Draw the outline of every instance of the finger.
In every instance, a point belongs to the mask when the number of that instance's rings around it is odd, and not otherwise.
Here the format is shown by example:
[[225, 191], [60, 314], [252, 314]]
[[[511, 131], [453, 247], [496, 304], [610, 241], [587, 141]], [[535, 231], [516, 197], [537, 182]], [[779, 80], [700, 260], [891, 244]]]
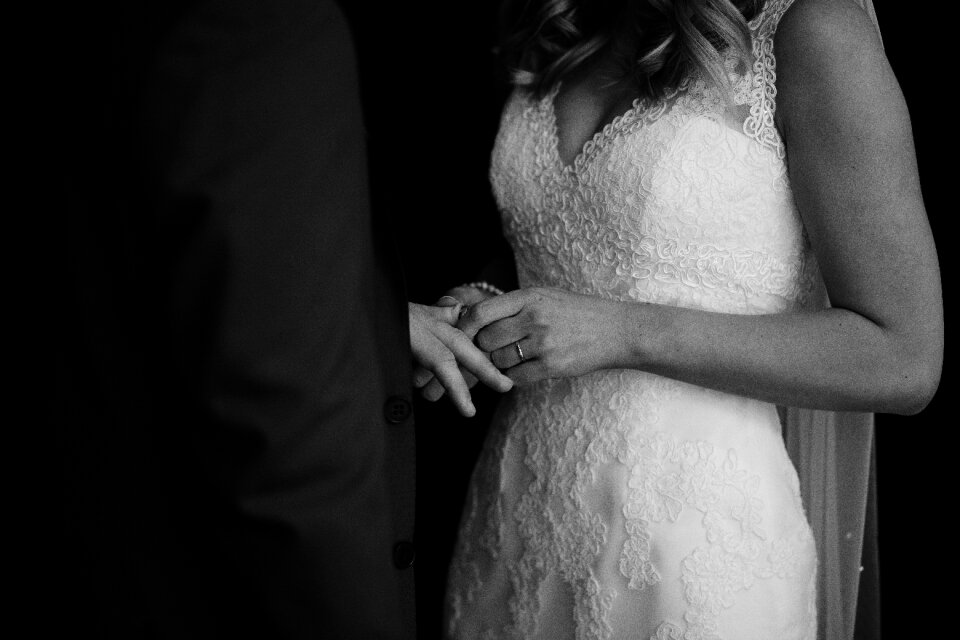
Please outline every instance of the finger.
[[502, 370], [512, 368], [526, 361], [533, 359], [533, 355], [530, 351], [532, 345], [530, 340], [517, 340], [503, 347], [496, 349], [490, 353], [491, 359], [493, 363], [497, 368]]
[[432, 402], [436, 402], [438, 400], [445, 394], [445, 390], [439, 380], [435, 377], [431, 377], [431, 379], [427, 385], [425, 385], [421, 391], [422, 396], [426, 399]]
[[462, 302], [456, 301], [455, 304], [440, 305], [429, 307], [431, 315], [446, 324], [452, 326], [456, 325], [460, 317], [460, 312], [463, 307]]
[[466, 305], [475, 304], [491, 296], [489, 294], [485, 293], [478, 289], [467, 286], [458, 286], [448, 291], [446, 295], [451, 295], [455, 297]]
[[472, 389], [480, 380], [466, 369], [461, 369], [461, 372], [468, 387], [468, 388]]
[[435, 374], [440, 383], [449, 395], [451, 400], [462, 415], [469, 417], [475, 415], [476, 411], [471, 399], [470, 391], [455, 361], [449, 360], [441, 363], [435, 368]]
[[528, 360], [520, 364], [509, 369], [507, 372], [516, 385], [521, 386], [526, 386], [545, 379], [549, 377], [548, 372], [540, 360]]
[[482, 328], [475, 337], [476, 344], [484, 351], [489, 353], [507, 346], [527, 336], [530, 328], [521, 320], [522, 316], [510, 316], [496, 321]]
[[523, 308], [528, 294], [523, 290], [516, 290], [490, 298], [471, 306], [469, 310], [457, 323], [457, 327], [461, 330], [472, 340], [479, 330], [497, 320], [515, 315]]
[[459, 299], [451, 295], [443, 295], [437, 302], [435, 306], [446, 307], [455, 306], [462, 303]]
[[419, 389], [425, 386], [434, 378], [434, 374], [428, 369], [422, 366], [416, 366], [413, 372], [413, 383], [414, 387]]
[[[429, 380], [422, 386], [429, 387], [424, 389], [422, 393], [424, 397], [432, 401], [436, 401], [444, 395], [445, 390], [440, 382], [432, 373], [428, 372], [430, 376]], [[478, 379], [471, 373], [467, 370], [461, 367], [460, 372], [468, 388], [471, 389], [478, 383]]]
[[512, 381], [497, 369], [484, 353], [477, 348], [463, 333], [455, 329], [451, 328], [449, 332], [445, 332], [440, 338], [456, 358], [457, 362], [465, 369], [473, 374], [486, 385], [496, 390], [503, 392], [508, 391], [513, 385]]

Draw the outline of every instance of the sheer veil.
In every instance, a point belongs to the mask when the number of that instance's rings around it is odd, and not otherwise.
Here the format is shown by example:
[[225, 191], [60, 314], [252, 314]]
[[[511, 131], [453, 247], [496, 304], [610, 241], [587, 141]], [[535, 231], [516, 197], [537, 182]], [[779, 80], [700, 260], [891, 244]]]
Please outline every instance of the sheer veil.
[[[876, 568], [875, 476], [873, 471], [874, 423], [873, 414], [837, 412], [789, 408], [785, 410], [784, 437], [788, 451], [798, 471], [805, 507], [817, 541], [819, 561], [818, 580], [818, 640], [849, 640], [853, 638], [858, 609], [862, 615], [861, 626], [877, 628], [879, 584]], [[867, 12], [874, 24], [878, 24], [872, 0], [852, 0]]]

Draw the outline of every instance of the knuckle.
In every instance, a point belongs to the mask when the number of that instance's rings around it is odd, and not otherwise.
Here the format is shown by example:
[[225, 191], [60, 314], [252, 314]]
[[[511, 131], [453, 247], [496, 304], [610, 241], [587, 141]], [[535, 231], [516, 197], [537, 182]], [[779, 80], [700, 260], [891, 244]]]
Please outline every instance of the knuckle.
[[475, 325], [482, 326], [485, 324], [486, 312], [486, 306], [481, 302], [471, 306], [465, 315], [466, 320]]
[[488, 329], [483, 329], [476, 335], [476, 342], [479, 347], [485, 351], [492, 351], [495, 345], [493, 338], [492, 331]]
[[451, 325], [457, 321], [459, 310], [462, 305], [458, 302], [454, 305], [437, 307], [437, 309], [439, 320], [444, 326]]
[[531, 351], [535, 351], [537, 353], [542, 355], [548, 352], [548, 348], [547, 340], [541, 331], [527, 337], [527, 340], [529, 340]]
[[543, 352], [553, 355], [558, 349], [558, 343], [554, 336], [546, 332], [542, 336], [541, 341], [541, 345]]
[[439, 367], [448, 367], [452, 364], [456, 364], [456, 357], [450, 348], [445, 344], [438, 351], [434, 357], [435, 364]]

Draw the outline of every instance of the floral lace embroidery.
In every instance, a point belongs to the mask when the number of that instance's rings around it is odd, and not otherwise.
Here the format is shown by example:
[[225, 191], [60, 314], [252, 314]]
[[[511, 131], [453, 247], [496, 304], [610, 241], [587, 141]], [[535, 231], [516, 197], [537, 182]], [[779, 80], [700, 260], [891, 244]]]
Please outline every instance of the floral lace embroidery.
[[[560, 286], [585, 293], [625, 299], [645, 300], [726, 310], [732, 300], [743, 312], [769, 311], [772, 298], [777, 311], [804, 304], [817, 274], [780, 159], [762, 148], [751, 147], [725, 123], [721, 93], [700, 81], [689, 83], [670, 100], [646, 109], [640, 102], [589, 141], [571, 166], [562, 166], [556, 147], [556, 126], [551, 93], [536, 104], [520, 108], [518, 97], [507, 110], [497, 146], [510, 154], [494, 165], [491, 176], [502, 210], [506, 234], [514, 244], [521, 282], [526, 286]], [[791, 214], [757, 221], [757, 211], [791, 210]], [[517, 173], [525, 177], [525, 184], [518, 186]], [[700, 192], [683, 186], [702, 184]]]
[[[602, 371], [575, 379], [552, 380], [514, 391], [493, 428], [471, 484], [450, 579], [448, 631], [454, 638], [483, 596], [489, 568], [496, 566], [506, 594], [496, 616], [480, 621], [469, 637], [530, 639], [542, 632], [544, 585], [551, 580], [568, 590], [576, 640], [604, 640], [618, 633], [612, 618], [620, 602], [666, 588], [665, 575], [675, 576], [683, 611], [650, 622], [654, 640], [720, 640], [722, 613], [760, 579], [805, 579], [812, 549], [808, 527], [800, 526], [788, 535], [771, 536], [760, 488], [770, 483], [787, 486], [791, 513], [803, 514], [795, 472], [781, 449], [783, 477], [753, 473], [735, 447], [712, 441], [707, 423], [699, 437], [674, 435], [660, 413], [673, 400], [713, 393], [634, 371]], [[549, 286], [621, 300], [645, 301], [733, 313], [772, 313], [805, 307], [818, 275], [787, 178], [783, 144], [773, 122], [776, 92], [772, 34], [792, 0], [773, 0], [752, 23], [754, 63], [736, 82], [733, 107], [713, 88], [694, 78], [661, 102], [639, 101], [589, 140], [570, 166], [559, 158], [553, 92], [536, 102], [517, 92], [507, 104], [493, 155], [490, 179], [515, 253], [521, 286]], [[688, 518], [698, 518], [705, 538], [669, 568], [661, 564], [653, 531]], [[813, 639], [816, 624], [812, 578], [807, 592], [804, 640]], [[622, 577], [622, 585], [599, 572], [603, 561]], [[620, 487], [621, 494], [597, 496], [598, 487]], [[600, 507], [615, 504], [616, 514]]]
[[[621, 508], [626, 539], [620, 554], [619, 569], [630, 589], [641, 590], [662, 581], [651, 554], [650, 524], [677, 520], [687, 509], [701, 513], [706, 542], [681, 561], [682, 590], [689, 606], [682, 619], [662, 622], [652, 637], [691, 640], [719, 640], [718, 620], [737, 592], [751, 588], [757, 579], [796, 576], [799, 561], [812, 545], [808, 528], [800, 530], [793, 539], [771, 539], [764, 529], [761, 515], [764, 506], [757, 496], [760, 478], [741, 467], [736, 450], [718, 450], [711, 442], [682, 440], [658, 428], [660, 406], [682, 393], [686, 385], [644, 374], [623, 371], [598, 373], [574, 379], [548, 381], [520, 391], [514, 398], [511, 418], [494, 437], [500, 446], [489, 448], [477, 468], [451, 584], [467, 586], [467, 595], [458, 592], [453, 598], [473, 598], [469, 591], [478, 587], [477, 553], [495, 560], [501, 548], [500, 527], [506, 517], [514, 524], [523, 550], [506, 567], [512, 587], [507, 625], [484, 630], [495, 637], [524, 639], [536, 636], [540, 614], [539, 589], [548, 574], [559, 575], [573, 589], [577, 640], [611, 638], [608, 615], [619, 593], [599, 583], [593, 569], [610, 536], [608, 526], [586, 497], [597, 485], [598, 473], [614, 464], [627, 469], [627, 492]], [[512, 512], [503, 512], [503, 488], [495, 489], [491, 482], [499, 476], [506, 437], [523, 452], [527, 481]], [[793, 474], [790, 486], [795, 505], [800, 509], [799, 487]], [[455, 633], [458, 615], [451, 616], [451, 633]]]
[[[502, 545], [502, 530], [495, 524], [503, 521], [502, 505], [499, 488], [495, 482], [496, 474], [490, 473], [482, 475], [475, 475], [475, 480], [467, 497], [464, 513], [464, 525], [471, 526], [481, 519], [488, 524], [476, 541], [466, 536], [459, 536], [457, 554], [461, 557], [471, 557], [481, 552], [487, 553], [491, 561], [498, 558], [498, 550]], [[481, 582], [478, 568], [475, 563], [455, 563], [451, 568], [450, 582], [467, 586], [464, 591], [453, 594], [449, 604], [452, 611], [452, 619], [458, 619], [463, 606], [473, 602]], [[500, 438], [488, 441], [484, 455], [478, 463], [478, 468], [489, 468], [494, 462], [496, 454], [503, 447], [505, 432], [499, 431]]]
[[785, 148], [774, 121], [776, 105], [776, 62], [774, 54], [774, 41], [773, 37], [780, 20], [794, 0], [774, 0], [768, 2], [764, 11], [751, 22], [750, 27], [753, 34], [752, 45], [754, 60], [752, 72], [738, 88], [734, 99], [740, 104], [750, 104], [750, 114], [743, 123], [743, 131], [761, 143], [775, 148], [778, 158], [785, 158]]
[[[526, 638], [536, 634], [539, 609], [537, 590], [547, 573], [557, 573], [573, 588], [577, 640], [609, 638], [612, 631], [607, 616], [617, 595], [615, 589], [601, 587], [592, 568], [608, 537], [607, 525], [601, 516], [592, 510], [585, 494], [596, 482], [599, 467], [614, 462], [637, 468], [636, 444], [630, 441], [634, 425], [657, 422], [656, 403], [650, 400], [662, 396], [674, 383], [650, 376], [648, 385], [636, 385], [636, 375], [622, 371], [619, 375], [599, 374], [574, 379], [550, 381], [517, 397], [526, 410], [517, 413], [507, 428], [526, 453], [524, 464], [531, 478], [512, 516], [524, 548], [518, 562], [508, 567], [517, 597], [510, 602], [517, 624], [508, 631], [508, 637]], [[622, 553], [620, 565], [633, 580], [658, 581], [650, 557], [649, 541], [640, 522], [626, 514], [631, 500], [623, 510], [628, 519], [627, 530], [635, 529]], [[598, 383], [605, 392], [598, 393]]]
[[637, 466], [631, 479], [631, 487], [641, 487], [641, 495], [632, 496], [628, 506], [642, 513], [639, 520], [646, 522], [677, 519], [684, 507], [702, 511], [708, 546], [698, 548], [681, 562], [685, 596], [691, 606], [684, 616], [683, 626], [672, 622], [663, 622], [654, 637], [670, 637], [682, 628], [684, 640], [719, 640], [718, 620], [724, 608], [732, 606], [734, 593], [752, 587], [755, 579], [775, 576], [784, 578], [796, 575], [801, 549], [810, 542], [806, 530], [800, 532], [795, 540], [769, 540], [761, 526], [762, 505], [755, 495], [760, 479], [741, 468], [733, 449], [720, 456], [708, 442], [679, 441], [659, 435], [647, 444], [653, 454], [652, 458]]

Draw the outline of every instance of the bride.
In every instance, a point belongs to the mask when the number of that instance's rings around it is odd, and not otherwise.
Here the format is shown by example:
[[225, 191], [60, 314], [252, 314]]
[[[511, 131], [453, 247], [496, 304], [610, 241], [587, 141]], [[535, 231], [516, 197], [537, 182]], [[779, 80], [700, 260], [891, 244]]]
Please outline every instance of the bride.
[[[459, 287], [449, 293], [468, 307], [459, 324], [519, 386], [501, 402], [471, 484], [448, 586], [448, 633], [451, 638], [726, 640], [812, 639], [816, 637], [816, 552], [794, 469], [784, 448], [777, 405], [846, 411], [918, 412], [937, 389], [942, 358], [942, 307], [936, 254], [921, 198], [907, 111], [868, 14], [847, 0], [507, 0], [502, 53], [514, 72], [516, 89], [505, 107], [492, 157], [491, 178], [522, 288], [497, 296], [491, 287]], [[420, 378], [429, 397], [437, 383]]]

